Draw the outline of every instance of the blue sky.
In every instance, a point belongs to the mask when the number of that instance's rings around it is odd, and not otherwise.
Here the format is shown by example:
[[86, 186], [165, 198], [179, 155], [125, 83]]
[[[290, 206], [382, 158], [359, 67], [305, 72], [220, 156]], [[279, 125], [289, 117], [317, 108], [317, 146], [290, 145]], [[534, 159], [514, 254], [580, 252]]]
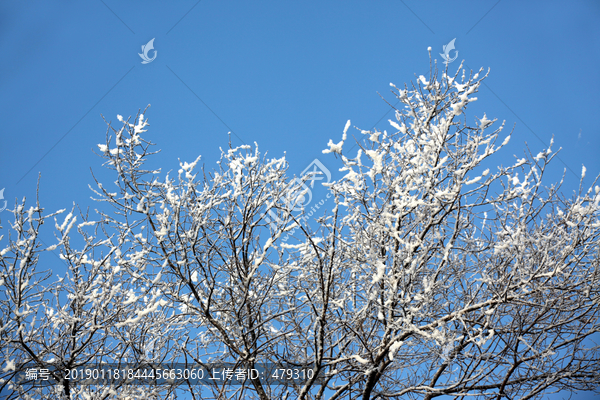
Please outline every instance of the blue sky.
[[[0, 121], [0, 186], [11, 209], [15, 198], [34, 200], [37, 177], [41, 173], [40, 200], [47, 211], [70, 207], [74, 203], [94, 209], [87, 184], [92, 182], [90, 168], [108, 183], [110, 175], [102, 174], [101, 159], [91, 152], [105, 140], [106, 127], [100, 113], [117, 125], [116, 114], [131, 115], [151, 104], [147, 115], [151, 126], [145, 136], [163, 149], [155, 163], [165, 171], [178, 169], [178, 160], [193, 161], [199, 154], [211, 169], [219, 156], [219, 147], [227, 147], [229, 130], [234, 145], [257, 142], [261, 150], [278, 157], [286, 151], [291, 173], [300, 173], [316, 157], [335, 173], [336, 160], [321, 153], [329, 139], [339, 141], [347, 119], [360, 129], [389, 129], [387, 121], [393, 114], [377, 92], [393, 103], [389, 82], [399, 86], [429, 72], [428, 45], [439, 64], [443, 45], [454, 39], [459, 58], [449, 66], [453, 72], [463, 59], [470, 69], [492, 69], [468, 115], [506, 120], [506, 134], [516, 125], [509, 147], [496, 158], [498, 164], [512, 162], [514, 153], [521, 157], [526, 142], [535, 154], [546, 146], [554, 134], [554, 149], [563, 148], [546, 178], [548, 183], [559, 180], [564, 168], [568, 168], [563, 191], [569, 197], [577, 187], [582, 164], [586, 165], [588, 186], [600, 171], [600, 127], [598, 123], [600, 100], [600, 1], [483, 1], [421, 2], [410, 0], [304, 2], [179, 1], [175, 2], [98, 0], [94, 1], [3, 1], [0, 5]], [[153, 38], [157, 57], [149, 64], [141, 64], [141, 46]], [[0, 214], [3, 223], [10, 216], [6, 210]]]

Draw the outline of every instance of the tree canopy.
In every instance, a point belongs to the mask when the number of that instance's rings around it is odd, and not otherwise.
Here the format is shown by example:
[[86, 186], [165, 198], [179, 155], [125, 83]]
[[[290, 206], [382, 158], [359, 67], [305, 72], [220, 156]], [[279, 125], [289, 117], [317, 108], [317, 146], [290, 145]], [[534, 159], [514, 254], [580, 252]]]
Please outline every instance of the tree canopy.
[[[330, 140], [322, 158], [338, 165], [341, 176], [325, 183], [327, 203], [317, 208], [307, 204], [317, 170], [298, 177], [289, 176], [286, 158], [267, 158], [254, 146], [228, 146], [214, 170], [199, 168], [200, 159], [182, 163], [175, 176], [144, 168], [156, 151], [146, 136], [148, 122], [145, 111], [108, 127], [105, 143], [97, 145], [105, 166], [114, 171], [115, 183], [93, 182], [94, 199], [101, 203], [94, 218], [75, 208], [47, 214], [40, 204], [16, 203], [0, 242], [1, 391], [9, 398], [167, 399], [186, 393], [185, 398], [248, 399], [431, 399], [442, 395], [488, 399], [540, 398], [551, 391], [599, 390], [600, 352], [594, 341], [600, 329], [600, 186], [584, 183], [584, 167], [578, 192], [568, 199], [560, 193], [562, 181], [548, 186], [541, 181], [555, 154], [549, 147], [535, 154], [529, 151], [508, 166], [498, 165], [498, 154], [511, 136], [501, 137], [504, 125], [484, 116], [468, 116], [467, 109], [487, 74], [465, 72], [461, 66], [453, 76], [432, 66], [429, 78], [421, 76], [409, 86], [391, 88], [400, 102], [388, 131], [355, 129], [364, 137], [348, 150], [349, 120], [340, 141]], [[159, 382], [156, 375], [143, 385], [116, 379], [101, 382], [93, 375], [83, 384], [67, 374], [105, 364], [155, 371], [174, 363], [189, 366], [229, 365], [233, 371], [280, 367], [274, 383], [255, 376], [233, 384], [227, 378], [197, 385], [189, 375]], [[38, 261], [42, 251], [58, 251], [68, 270], [55, 281]], [[47, 372], [51, 386], [22, 381], [26, 368]], [[48, 247], [40, 243], [41, 224], [54, 221], [56, 242]]]

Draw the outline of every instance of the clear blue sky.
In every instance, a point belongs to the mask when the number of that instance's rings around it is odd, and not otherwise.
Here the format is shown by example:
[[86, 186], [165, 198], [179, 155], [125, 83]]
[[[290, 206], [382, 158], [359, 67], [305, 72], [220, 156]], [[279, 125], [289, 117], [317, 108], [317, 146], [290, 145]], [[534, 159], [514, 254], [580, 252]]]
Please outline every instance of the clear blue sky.
[[[163, 150], [155, 162], [166, 171], [179, 168], [177, 159], [192, 161], [200, 154], [209, 167], [213, 167], [221, 148], [228, 145], [227, 131], [233, 131], [233, 144], [257, 142], [261, 150], [279, 158], [286, 150], [291, 173], [300, 173], [316, 156], [333, 171], [336, 161], [321, 153], [330, 138], [338, 142], [346, 120], [363, 129], [388, 129], [389, 107], [376, 93], [395, 103], [389, 91], [390, 81], [399, 86], [429, 71], [428, 46], [441, 64], [442, 46], [454, 38], [458, 59], [449, 66], [453, 72], [463, 59], [470, 69], [491, 68], [491, 73], [468, 114], [506, 120], [507, 132], [516, 124], [510, 146], [495, 160], [505, 164], [522, 154], [526, 141], [535, 155], [555, 136], [555, 148], [563, 148], [546, 182], [558, 180], [565, 166], [569, 168], [563, 190], [569, 196], [577, 186], [582, 163], [586, 165], [588, 185], [600, 171], [600, 99], [600, 1], [417, 1], [411, 0], [343, 1], [179, 1], [175, 2], [95, 0], [91, 1], [3, 1], [0, 5], [0, 186], [11, 209], [16, 197], [34, 200], [37, 177], [41, 172], [40, 199], [47, 211], [70, 207], [74, 201], [84, 208], [97, 206], [89, 199], [90, 168], [103, 177], [100, 159], [90, 151], [105, 140], [106, 127], [99, 114], [116, 123], [117, 113], [126, 117], [151, 104], [147, 117], [151, 125], [145, 136]], [[141, 64], [141, 46], [153, 38], [157, 57], [149, 64]], [[5, 210], [0, 216], [3, 223], [10, 216]]]

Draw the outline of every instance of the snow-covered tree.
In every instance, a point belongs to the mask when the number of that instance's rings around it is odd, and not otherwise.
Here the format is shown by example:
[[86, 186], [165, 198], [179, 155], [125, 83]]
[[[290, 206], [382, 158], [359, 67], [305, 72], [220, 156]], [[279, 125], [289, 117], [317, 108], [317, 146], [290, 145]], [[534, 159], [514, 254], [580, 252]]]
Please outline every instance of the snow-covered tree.
[[[143, 320], [134, 318], [147, 308], [147, 304], [157, 303], [156, 294], [149, 300], [136, 302], [132, 295], [134, 286], [118, 265], [110, 265], [114, 253], [119, 253], [119, 247], [112, 244], [110, 239], [97, 239], [95, 235], [85, 231], [86, 227], [98, 227], [98, 223], [85, 220], [79, 224], [73, 210], [59, 223], [56, 218], [66, 210], [45, 216], [39, 204], [26, 210], [24, 201], [13, 210], [14, 219], [8, 245], [1, 251], [0, 270], [4, 295], [0, 303], [2, 314], [1, 356], [5, 364], [2, 370], [2, 393], [8, 398], [33, 399], [84, 398], [95, 393], [100, 398], [119, 392], [121, 398], [150, 398], [154, 392], [165, 392], [164, 388], [140, 391], [139, 388], [120, 385], [99, 388], [92, 385], [79, 386], [72, 383], [67, 370], [91, 367], [100, 363], [122, 364], [126, 362], [136, 364], [144, 361], [141, 349], [148, 340], [165, 332], [164, 323], [154, 311]], [[60, 257], [66, 265], [67, 274], [55, 281], [50, 281], [51, 271], [38, 271], [39, 253], [60, 249]], [[22, 385], [16, 383], [17, 366], [23, 365], [39, 374], [47, 374], [57, 385], [31, 385], [29, 381]], [[44, 248], [39, 238], [41, 224], [54, 216], [58, 242], [51, 246]], [[83, 250], [72, 249], [69, 233], [77, 229], [83, 244]]]
[[[263, 379], [250, 379], [238, 386], [219, 380], [203, 386], [188, 381], [154, 386], [58, 386], [54, 394], [68, 398], [169, 398], [184, 390], [185, 398], [346, 399], [463, 397], [492, 398], [539, 398], [548, 392], [563, 390], [599, 390], [600, 354], [594, 340], [598, 338], [600, 309], [600, 189], [594, 181], [584, 189], [585, 167], [578, 192], [569, 200], [559, 193], [562, 182], [545, 187], [541, 179], [555, 154], [548, 148], [534, 155], [528, 151], [509, 166], [492, 166], [509, 137], [500, 138], [503, 126], [485, 116], [467, 116], [467, 108], [486, 75], [440, 72], [433, 66], [429, 78], [421, 76], [409, 87], [392, 89], [401, 103], [389, 132], [358, 130], [365, 135], [354, 152], [347, 150], [348, 121], [340, 141], [330, 140], [326, 151], [340, 157], [342, 177], [326, 185], [332, 207], [310, 215], [290, 199], [302, 195], [302, 178], [288, 177], [286, 158], [267, 159], [254, 145], [222, 149], [218, 167], [210, 172], [198, 168], [199, 158], [190, 163], [182, 161], [175, 177], [145, 167], [152, 156], [152, 143], [143, 138], [148, 123], [143, 112], [108, 129], [106, 141], [98, 146], [107, 167], [115, 171], [114, 186], [95, 181], [93, 197], [103, 205], [96, 220], [76, 224], [73, 212], [56, 224], [58, 247], [69, 272], [56, 283], [37, 271], [38, 229], [45, 218], [39, 205], [27, 212], [22, 204], [14, 209], [13, 237], [1, 252], [2, 324], [3, 390], [12, 390], [13, 398], [49, 393], [9, 381], [17, 363], [47, 364], [50, 356], [64, 369], [77, 365], [107, 362], [143, 365], [173, 362], [206, 365], [227, 362], [244, 370], [269, 365], [308, 367], [316, 374], [287, 384], [269, 384]], [[81, 251], [68, 239], [76, 233]]]
[[458, 80], [460, 69], [455, 76], [434, 72], [428, 81], [423, 75], [412, 88], [399, 89], [392, 85], [403, 107], [397, 110], [392, 133], [361, 131], [369, 136], [352, 159], [342, 156], [344, 177], [330, 186], [337, 200], [344, 240], [340, 240], [338, 269], [350, 275], [342, 291], [345, 307], [340, 307], [336, 321], [343, 321], [344, 340], [348, 347], [334, 354], [331, 367], [347, 376], [347, 382], [337, 386], [340, 396], [355, 388], [352, 398], [433, 398], [440, 395], [463, 396], [475, 395], [481, 398], [535, 398], [548, 391], [565, 389], [598, 390], [599, 349], [591, 339], [598, 337], [600, 258], [598, 209], [600, 200], [599, 186], [583, 191], [584, 168], [579, 192], [569, 201], [558, 195], [559, 185], [542, 187], [542, 176], [553, 156], [550, 149], [519, 159], [512, 165], [491, 170], [489, 159], [508, 142], [510, 135], [496, 145], [502, 126], [489, 133], [496, 121], [489, 121], [485, 114], [469, 126], [465, 111], [485, 76], [476, 73]]

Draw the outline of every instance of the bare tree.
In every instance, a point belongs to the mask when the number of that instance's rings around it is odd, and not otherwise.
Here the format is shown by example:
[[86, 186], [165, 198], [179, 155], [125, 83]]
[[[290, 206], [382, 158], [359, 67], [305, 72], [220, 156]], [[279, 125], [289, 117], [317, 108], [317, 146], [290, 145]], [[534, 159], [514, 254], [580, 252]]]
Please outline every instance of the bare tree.
[[[492, 167], [495, 155], [510, 139], [497, 144], [502, 128], [484, 115], [469, 125], [465, 112], [486, 75], [441, 72], [433, 65], [428, 80], [421, 75], [413, 85], [392, 90], [402, 105], [391, 124], [393, 131], [360, 131], [365, 137], [351, 157], [344, 148], [351, 123], [346, 124], [341, 141], [323, 152], [339, 155], [343, 177], [326, 185], [332, 207], [309, 211], [300, 200], [307, 194], [306, 177], [288, 178], [285, 158], [269, 159], [247, 145], [223, 150], [216, 171], [197, 170], [199, 158], [191, 163], [181, 162], [176, 177], [160, 177], [161, 170], [144, 169], [153, 155], [152, 144], [142, 137], [148, 122], [141, 112], [131, 122], [119, 116], [120, 128], [109, 127], [105, 144], [98, 145], [107, 166], [116, 172], [115, 190], [96, 180], [96, 199], [112, 208], [98, 210], [98, 221], [77, 225], [82, 250], [73, 250], [68, 238], [75, 219], [71, 213], [56, 229], [61, 255], [70, 272], [65, 280], [48, 284], [46, 275], [34, 281], [38, 228], [24, 229], [25, 223], [42, 224], [40, 205], [28, 213], [17, 207], [12, 227], [20, 236], [2, 250], [2, 285], [10, 290], [2, 305], [2, 338], [6, 389], [15, 362], [43, 362], [49, 354], [60, 360], [62, 370], [85, 364], [132, 362], [140, 368], [172, 362], [209, 367], [214, 363], [230, 363], [232, 370], [278, 366], [277, 383], [253, 377], [236, 386], [224, 379], [197, 386], [193, 378], [152, 386], [114, 385], [76, 386], [56, 392], [72, 398], [169, 398], [184, 390], [187, 398], [346, 399], [464, 397], [521, 399], [536, 398], [553, 391], [598, 390], [599, 350], [594, 342], [599, 330], [599, 229], [600, 190], [595, 181], [584, 189], [585, 167], [577, 193], [569, 200], [559, 193], [562, 182], [546, 187], [541, 181], [554, 155], [550, 148], [535, 155], [528, 151], [509, 166]], [[21, 320], [27, 313], [47, 316], [40, 319]], [[13, 392], [20, 395], [33, 390], [19, 385]], [[65, 304], [59, 292], [71, 295]], [[49, 298], [56, 304], [49, 316]]]

